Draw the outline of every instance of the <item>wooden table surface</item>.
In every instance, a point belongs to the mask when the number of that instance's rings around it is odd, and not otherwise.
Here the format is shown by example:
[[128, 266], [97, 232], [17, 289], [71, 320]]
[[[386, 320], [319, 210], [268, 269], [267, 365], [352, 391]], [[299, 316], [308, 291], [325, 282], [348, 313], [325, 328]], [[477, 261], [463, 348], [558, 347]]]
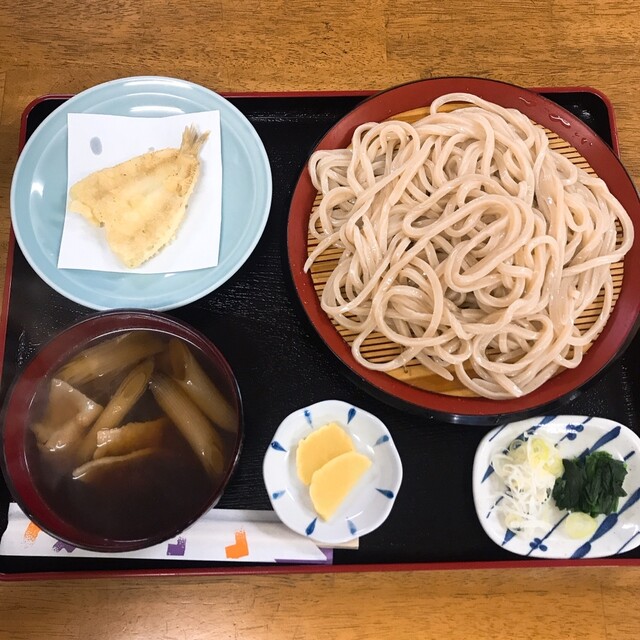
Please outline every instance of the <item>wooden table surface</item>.
[[[10, 181], [16, 160], [21, 111], [34, 97], [51, 93], [73, 93], [112, 78], [143, 74], [175, 76], [197, 82], [218, 91], [250, 91], [377, 89], [416, 79], [455, 74], [490, 77], [526, 86], [590, 85], [604, 91], [615, 105], [623, 160], [633, 178], [640, 179], [640, 10], [637, 2], [559, 0], [443, 1], [385, 0], [314, 1], [196, 0], [175, 3], [168, 0], [0, 0], [0, 253], [3, 266], [8, 246]], [[640, 567], [469, 570], [310, 575], [83, 580], [0, 583], [0, 639], [181, 638], [344, 638], [593, 639], [640, 638]]]

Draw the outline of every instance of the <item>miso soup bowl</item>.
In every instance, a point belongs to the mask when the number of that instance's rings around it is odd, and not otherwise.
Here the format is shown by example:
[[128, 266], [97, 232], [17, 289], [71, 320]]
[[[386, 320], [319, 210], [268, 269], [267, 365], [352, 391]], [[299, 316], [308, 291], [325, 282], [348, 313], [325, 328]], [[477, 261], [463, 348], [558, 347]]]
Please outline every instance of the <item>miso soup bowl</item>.
[[[117, 310], [97, 314], [82, 320], [61, 332], [41, 348], [19, 373], [8, 394], [2, 412], [2, 470], [8, 487], [15, 501], [34, 524], [54, 538], [76, 547], [99, 552], [119, 552], [145, 548], [175, 537], [218, 503], [238, 463], [243, 437], [241, 399], [236, 379], [229, 365], [221, 353], [208, 338], [184, 323], [161, 313], [135, 310]], [[228, 401], [237, 418], [235, 427], [224, 432], [224, 457], [223, 470], [207, 488], [199, 493], [196, 502], [178, 517], [168, 518], [159, 526], [147, 526], [143, 535], [111, 535], [87, 526], [85, 521], [96, 518], [69, 517], [69, 512], [62, 513], [60, 496], [52, 498], [39, 459], [40, 451], [31, 425], [38, 414], [41, 394], [49, 389], [51, 377], [70, 358], [100, 341], [133, 331], [151, 331], [165, 338], [176, 338], [186, 344], [217, 387]], [[91, 517], [91, 504], [77, 510]], [[180, 486], [176, 494], [190, 491], [190, 486]], [[153, 496], [162, 503], [166, 496]], [[167, 456], [175, 454], [176, 446]], [[191, 466], [182, 466], [189, 471]]]

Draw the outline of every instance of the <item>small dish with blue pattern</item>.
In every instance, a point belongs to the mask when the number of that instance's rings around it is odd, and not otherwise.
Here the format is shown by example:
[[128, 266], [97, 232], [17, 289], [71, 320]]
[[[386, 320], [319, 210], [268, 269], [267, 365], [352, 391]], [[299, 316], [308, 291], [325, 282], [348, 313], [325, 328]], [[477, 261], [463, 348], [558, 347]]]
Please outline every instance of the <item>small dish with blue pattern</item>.
[[[277, 429], [265, 455], [263, 467], [264, 481], [274, 510], [283, 523], [296, 532], [308, 537], [321, 544], [342, 544], [369, 533], [381, 525], [389, 515], [401, 485], [403, 472], [400, 458], [388, 429], [377, 417], [348, 403], [337, 400], [326, 400], [298, 410], [287, 416]], [[335, 421], [352, 437], [356, 450], [365, 455], [372, 461], [372, 465], [328, 521], [324, 521], [315, 511], [309, 495], [309, 488], [299, 480], [296, 470], [296, 451], [299, 442], [316, 429]]]
[[[605, 418], [568, 415], [533, 418], [503, 425], [492, 430], [482, 440], [476, 452], [473, 470], [473, 497], [478, 518], [487, 535], [502, 548], [513, 553], [534, 558], [561, 559], [600, 558], [625, 553], [640, 545], [640, 439], [634, 431], [619, 423]], [[526, 440], [538, 435], [556, 446], [560, 456], [565, 459], [580, 458], [596, 451], [606, 451], [614, 458], [626, 462], [627, 473], [622, 486], [627, 495], [619, 499], [617, 511], [608, 515], [598, 515], [595, 531], [582, 539], [571, 538], [562, 527], [570, 512], [558, 509], [551, 497], [547, 523], [532, 532], [515, 533], [506, 527], [498, 509], [505, 487], [494, 471], [491, 461], [496, 453], [503, 451], [516, 439]]]

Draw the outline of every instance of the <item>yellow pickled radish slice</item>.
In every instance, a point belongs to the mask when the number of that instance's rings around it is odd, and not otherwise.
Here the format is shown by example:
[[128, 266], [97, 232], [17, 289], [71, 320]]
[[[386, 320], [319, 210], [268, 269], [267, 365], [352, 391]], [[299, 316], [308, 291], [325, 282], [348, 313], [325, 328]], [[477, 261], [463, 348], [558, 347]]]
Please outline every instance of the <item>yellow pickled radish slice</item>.
[[363, 475], [369, 468], [372, 463], [369, 458], [355, 451], [349, 451], [332, 459], [313, 474], [310, 485], [310, 495], [314, 508], [320, 517], [326, 521], [330, 519]]
[[354, 450], [353, 442], [349, 434], [336, 423], [332, 422], [316, 430], [299, 442], [296, 455], [296, 466], [298, 477], [304, 485], [309, 485], [314, 473], [332, 459], [344, 453]]

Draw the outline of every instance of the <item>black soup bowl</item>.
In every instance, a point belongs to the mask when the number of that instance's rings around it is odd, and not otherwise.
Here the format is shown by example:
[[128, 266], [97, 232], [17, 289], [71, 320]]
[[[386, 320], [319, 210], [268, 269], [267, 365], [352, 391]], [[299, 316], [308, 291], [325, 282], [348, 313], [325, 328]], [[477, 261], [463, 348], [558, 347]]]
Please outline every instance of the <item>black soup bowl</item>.
[[51, 536], [77, 547], [102, 552], [128, 551], [151, 546], [176, 536], [218, 502], [237, 465], [242, 445], [242, 406], [238, 386], [231, 368], [212, 341], [186, 324], [159, 312], [118, 310], [95, 314], [67, 328], [45, 345], [21, 371], [7, 396], [3, 410], [2, 439], [2, 465], [5, 479], [15, 501], [32, 521]]

